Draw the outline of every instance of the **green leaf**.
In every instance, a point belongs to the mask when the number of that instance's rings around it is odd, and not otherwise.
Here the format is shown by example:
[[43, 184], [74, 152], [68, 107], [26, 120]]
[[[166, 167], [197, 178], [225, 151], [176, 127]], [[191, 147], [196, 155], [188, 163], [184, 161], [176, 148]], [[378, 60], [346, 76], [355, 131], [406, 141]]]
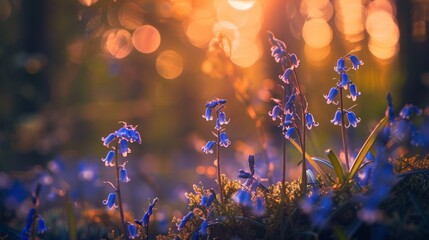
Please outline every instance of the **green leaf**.
[[332, 149], [328, 149], [324, 151], [326, 153], [328, 158], [332, 164], [333, 167], [340, 184], [344, 179], [344, 171], [338, 158]]
[[382, 130], [388, 122], [388, 116], [384, 116], [379, 122], [372, 131], [371, 133], [361, 148], [351, 169], [348, 175], [347, 176], [347, 180], [352, 180], [360, 167], [366, 155], [371, 148], [375, 141], [377, 136]]
[[313, 160], [317, 162], [319, 162], [323, 164], [332, 169], [333, 169], [333, 165], [327, 160], [322, 158], [316, 157], [312, 157]]

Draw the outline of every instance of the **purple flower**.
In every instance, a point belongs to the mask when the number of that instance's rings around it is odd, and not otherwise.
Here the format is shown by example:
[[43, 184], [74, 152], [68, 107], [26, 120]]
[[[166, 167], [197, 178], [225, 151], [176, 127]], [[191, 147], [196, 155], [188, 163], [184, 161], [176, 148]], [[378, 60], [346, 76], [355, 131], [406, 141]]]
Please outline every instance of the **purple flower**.
[[280, 118], [280, 113], [281, 109], [279, 105], [275, 105], [272, 110], [268, 112], [268, 115], [271, 116], [273, 121], [274, 121], [278, 118]]
[[201, 235], [207, 235], [207, 231], [208, 223], [207, 219], [203, 221], [199, 229], [198, 233]]
[[194, 215], [192, 211], [191, 211], [186, 215], [184, 216], [178, 226], [178, 230], [180, 231], [193, 216]]
[[350, 125], [354, 127], [357, 127], [357, 122], [358, 124], [361, 120], [361, 119], [356, 117], [355, 113], [351, 111], [350, 110], [347, 114], [347, 118], [349, 122], [349, 125], [345, 127], [349, 127]]
[[149, 206], [147, 211], [145, 213], [142, 219], [143, 220], [135, 220], [135, 223], [139, 225], [148, 226], [149, 224], [150, 217], [153, 213], [153, 209], [156, 204], [159, 200], [158, 198], [155, 198]]
[[228, 138], [226, 132], [221, 132], [219, 138], [220, 144], [219, 142], [220, 146], [227, 147], [231, 144], [231, 142]]
[[138, 237], [139, 236], [136, 226], [133, 224], [128, 222], [127, 224], [128, 234], [129, 238], [134, 239]]
[[295, 131], [296, 129], [294, 127], [290, 127], [286, 130], [285, 134], [285, 138], [287, 139], [291, 139], [290, 138]]
[[241, 205], [242, 206], [250, 206], [252, 205], [251, 196], [251, 192], [247, 190], [240, 189], [237, 193], [236, 195], [236, 199], [237, 203]]
[[127, 174], [127, 171], [124, 164], [122, 167], [121, 165], [120, 171], [120, 175], [119, 177], [121, 182], [130, 182], [130, 179]]
[[264, 202], [263, 197], [259, 197], [261, 196], [257, 197], [253, 208], [254, 214], [258, 216], [262, 216], [266, 211], [266, 208]]
[[319, 124], [317, 121], [316, 123], [312, 114], [308, 112], [307, 114], [306, 112], [305, 118], [306, 122], [306, 126], [310, 131], [313, 126], [317, 127]]
[[38, 217], [37, 230], [37, 234], [41, 234], [45, 233], [48, 229], [45, 223], [45, 221], [39, 214]]
[[355, 101], [357, 97], [361, 95], [361, 92], [358, 92], [357, 89], [356, 85], [353, 83], [351, 84], [350, 85], [350, 93], [351, 94], [347, 95], [347, 97], [352, 99], [352, 101]]
[[208, 141], [205, 146], [202, 147], [202, 151], [207, 154], [209, 154], [213, 153], [213, 148], [216, 144], [216, 142], [214, 141]]
[[347, 89], [349, 84], [350, 84], [350, 79], [349, 81], [348, 74], [344, 72], [341, 75], [341, 80], [338, 84], [338, 87], [341, 87], [346, 90]]
[[339, 103], [334, 101], [334, 100], [337, 95], [339, 91], [338, 92], [338, 88], [334, 87], [332, 87], [329, 92], [328, 95], [323, 95], [326, 100], [327, 100], [327, 104], [328, 104], [332, 103], [336, 105], [337, 104]]
[[288, 112], [288, 113], [285, 114], [284, 118], [283, 127], [287, 128], [291, 126], [293, 123], [294, 117], [293, 113]]
[[422, 110], [416, 106], [411, 104], [406, 104], [401, 110], [399, 114], [403, 119], [410, 119], [412, 115], [416, 115], [418, 116], [422, 114]]
[[285, 107], [285, 111], [288, 110], [290, 111], [288, 112], [294, 112], [293, 109], [295, 103], [296, 95], [294, 92], [293, 94], [292, 94], [289, 96], [287, 101], [286, 102]]
[[109, 147], [109, 145], [116, 137], [117, 136], [113, 133], [110, 134], [106, 137], [104, 139], [104, 136], [101, 140], [103, 141], [103, 145], [107, 147]]
[[297, 57], [296, 54], [292, 53], [293, 54], [289, 54], [291, 62], [294, 68], [298, 68], [300, 61]]
[[336, 68], [335, 66], [334, 69], [338, 74], [340, 74], [347, 69], [345, 67], [345, 62], [344, 58], [339, 58], [337, 62]]
[[356, 56], [352, 55], [350, 55], [349, 58], [353, 66], [352, 68], [355, 70], [359, 69], [359, 66], [364, 64], [363, 61], [358, 60], [358, 58]]
[[341, 126], [341, 119], [342, 115], [340, 110], [337, 110], [334, 117], [331, 121], [331, 123], [335, 124], [333, 125], [337, 125]]
[[128, 153], [131, 153], [131, 149], [128, 146], [128, 141], [125, 139], [121, 139], [119, 144], [120, 144], [119, 150], [123, 157], [126, 157]]
[[204, 106], [207, 108], [211, 108], [211, 109], [216, 107], [219, 103], [219, 100], [217, 99], [215, 100], [213, 100], [209, 102]]
[[117, 193], [113, 192], [108, 195], [107, 199], [103, 200], [103, 202], [102, 203], [107, 206], [108, 210], [110, 210], [114, 207], [116, 208], [115, 202], [116, 198], [116, 194]]
[[273, 46], [272, 48], [271, 46], [271, 56], [275, 58], [274, 59], [277, 63], [281, 61], [286, 55], [286, 51], [282, 48], [277, 46]]
[[212, 112], [212, 108], [206, 108], [204, 116], [203, 114], [202, 117], [206, 119], [206, 121], [214, 120], [213, 119]]
[[230, 119], [228, 119], [227, 121], [225, 112], [221, 111], [219, 113], [218, 120], [220, 125], [228, 124], [230, 121]]
[[289, 84], [289, 79], [293, 71], [291, 68], [287, 68], [283, 74], [284, 75], [279, 75], [279, 77], [284, 83]]
[[108, 152], [106, 156], [106, 157], [101, 159], [104, 163], [105, 161], [105, 166], [113, 166], [116, 164], [113, 162], [114, 154], [115, 156], [114, 150], [113, 152], [112, 150]]

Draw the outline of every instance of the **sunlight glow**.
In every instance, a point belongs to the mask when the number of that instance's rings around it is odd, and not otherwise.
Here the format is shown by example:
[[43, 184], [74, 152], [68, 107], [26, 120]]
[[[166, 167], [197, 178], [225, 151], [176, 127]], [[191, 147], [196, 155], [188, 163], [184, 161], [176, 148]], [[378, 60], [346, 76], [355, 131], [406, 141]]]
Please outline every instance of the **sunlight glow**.
[[329, 45], [332, 40], [333, 36], [333, 33], [331, 28], [327, 22], [323, 19], [319, 18], [315, 18], [309, 20], [305, 22], [302, 31], [302, 35], [306, 44], [314, 48], [321, 48], [326, 46]]
[[136, 29], [133, 34], [132, 39], [135, 48], [139, 51], [143, 53], [151, 53], [157, 50], [159, 46], [161, 41], [161, 37], [159, 31], [154, 27], [150, 25], [143, 25]]
[[159, 74], [163, 77], [167, 79], [172, 79], [176, 78], [182, 73], [183, 69], [183, 62], [182, 58], [179, 54], [174, 51], [170, 50], [165, 50], [167, 51], [164, 51], [157, 57], [156, 62], [156, 68]]
[[253, 6], [255, 5], [256, 0], [228, 0], [228, 3], [234, 8], [238, 10], [247, 10]]
[[101, 44], [104, 51], [114, 57], [120, 59], [125, 57], [129, 55], [133, 48], [131, 40], [131, 34], [127, 31], [123, 29], [112, 29], [106, 32], [105, 32], [102, 38]]

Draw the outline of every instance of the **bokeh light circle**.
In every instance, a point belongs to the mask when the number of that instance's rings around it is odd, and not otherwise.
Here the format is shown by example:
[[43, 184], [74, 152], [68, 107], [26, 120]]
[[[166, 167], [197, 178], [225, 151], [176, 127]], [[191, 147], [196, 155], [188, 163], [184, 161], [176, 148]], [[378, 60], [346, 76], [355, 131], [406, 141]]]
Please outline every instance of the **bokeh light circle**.
[[112, 29], [104, 33], [101, 43], [102, 45], [102, 49], [107, 53], [116, 58], [120, 59], [125, 57], [129, 55], [133, 48], [131, 40], [131, 34], [127, 31], [123, 29]]
[[135, 48], [139, 51], [143, 53], [151, 53], [157, 50], [160, 45], [161, 40], [161, 36], [158, 30], [154, 27], [150, 25], [144, 25], [139, 27], [134, 31], [134, 32], [132, 36], [132, 41], [134, 45]]
[[253, 65], [260, 57], [262, 53], [261, 46], [256, 42], [251, 40], [245, 39], [240, 39], [238, 40], [233, 42], [231, 52], [231, 61], [235, 64], [241, 67], [249, 67]]
[[79, 0], [80, 3], [85, 6], [91, 6], [99, 1], [97, 0]]
[[320, 18], [315, 18], [309, 20], [305, 22], [303, 27], [302, 30], [302, 35], [304, 40], [310, 47], [317, 48], [321, 48], [326, 46], [329, 45], [332, 40], [333, 36], [333, 33], [331, 28], [327, 22], [324, 19]]
[[157, 57], [156, 62], [156, 68], [158, 73], [164, 78], [168, 79], [172, 79], [176, 78], [182, 73], [183, 69], [183, 60], [181, 56], [177, 53], [175, 51], [169, 50], [165, 50], [167, 51], [164, 51]]
[[228, 0], [228, 3], [234, 8], [238, 10], [247, 10], [251, 8], [252, 8], [256, 1], [257, 0]]

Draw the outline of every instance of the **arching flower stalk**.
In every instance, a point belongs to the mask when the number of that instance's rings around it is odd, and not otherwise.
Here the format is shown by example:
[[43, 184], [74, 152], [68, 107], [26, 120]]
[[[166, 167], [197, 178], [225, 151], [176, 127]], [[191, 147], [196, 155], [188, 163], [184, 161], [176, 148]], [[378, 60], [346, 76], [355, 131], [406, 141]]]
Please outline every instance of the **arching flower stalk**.
[[319, 123], [315, 121], [313, 116], [308, 110], [308, 103], [304, 97], [296, 71], [299, 66], [300, 61], [296, 54], [289, 52], [284, 42], [276, 38], [273, 33], [269, 32], [269, 40], [271, 44], [271, 54], [276, 62], [281, 63], [283, 74], [278, 76], [282, 81], [281, 85], [282, 91], [282, 99], [272, 99], [276, 106], [268, 113], [271, 117], [273, 121], [279, 120], [279, 125], [284, 136], [283, 145], [282, 185], [284, 186], [286, 181], [286, 140], [290, 140], [298, 136], [298, 141], [302, 151], [302, 183], [301, 187], [303, 194], [306, 192], [307, 180], [306, 169], [307, 169], [305, 156], [306, 150], [306, 129], [311, 130], [313, 126], [318, 126]]
[[[141, 144], [141, 140], [140, 133], [136, 130], [137, 126], [129, 125], [124, 122], [119, 122], [123, 124], [123, 126], [115, 132], [111, 133], [106, 137], [101, 139], [104, 146], [111, 149], [107, 154], [106, 157], [101, 159], [105, 164], [105, 166], [114, 167], [115, 171], [116, 185], [110, 182], [105, 182], [111, 185], [114, 190], [115, 191], [110, 193], [103, 203], [110, 210], [118, 207], [120, 212], [120, 216], [122, 224], [122, 229], [123, 233], [126, 238], [130, 237], [132, 238], [136, 237], [133, 230], [134, 230], [133, 226], [126, 222], [125, 220], [123, 207], [121, 193], [120, 182], [128, 182], [131, 180], [128, 176], [127, 171], [125, 167], [127, 161], [122, 164], [119, 164], [118, 154], [121, 154], [125, 159], [131, 151], [128, 144], [135, 142]], [[116, 140], [116, 143], [111, 147], [111, 143]], [[118, 203], [116, 206], [116, 200], [117, 199]]]
[[[348, 152], [346, 130], [349, 126], [356, 127], [361, 119], [357, 117], [354, 112], [349, 109], [345, 109], [343, 96], [345, 90], [349, 89], [349, 93], [346, 97], [352, 99], [352, 101], [356, 101], [357, 97], [361, 95], [357, 88], [356, 84], [351, 81], [347, 72], [352, 69], [354, 70], [358, 70], [360, 66], [364, 64], [362, 61], [358, 60], [358, 58], [350, 53], [345, 56], [338, 59], [337, 64], [334, 69], [340, 76], [336, 84], [336, 86], [331, 88], [328, 94], [323, 96], [326, 100], [327, 104], [332, 104], [336, 105], [339, 103], [339, 108], [336, 112], [334, 117], [330, 122], [341, 127], [341, 135], [342, 139], [346, 165], [348, 171], [350, 167]], [[350, 62], [352, 66], [348, 67], [345, 65], [347, 59]], [[339, 93], [339, 101], [334, 100]], [[346, 117], [348, 121], [348, 125], [344, 124]]]
[[219, 191], [220, 201], [223, 205], [224, 200], [223, 197], [223, 189], [221, 176], [220, 153], [220, 147], [227, 147], [232, 143], [228, 138], [224, 128], [222, 126], [229, 123], [230, 119], [227, 119], [226, 115], [223, 109], [227, 101], [223, 99], [215, 99], [205, 104], [205, 114], [201, 116], [208, 121], [214, 120], [212, 115], [213, 111], [216, 113], [216, 117], [215, 128], [216, 132], [212, 132], [216, 139], [215, 141], [211, 140], [206, 143], [202, 148], [202, 151], [207, 154], [213, 154], [213, 147], [217, 146], [216, 150], [217, 160], [217, 179], [219, 187]]

